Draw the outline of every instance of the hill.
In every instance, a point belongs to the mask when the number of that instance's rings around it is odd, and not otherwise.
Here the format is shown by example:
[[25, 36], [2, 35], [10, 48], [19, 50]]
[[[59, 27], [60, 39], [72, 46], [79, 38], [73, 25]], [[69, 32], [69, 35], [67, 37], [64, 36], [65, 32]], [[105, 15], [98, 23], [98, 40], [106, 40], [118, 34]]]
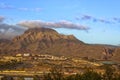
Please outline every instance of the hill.
[[[102, 53], [104, 48], [107, 45], [100, 45], [96, 44], [96, 45], [87, 44], [79, 40], [72, 35], [64, 35], [60, 34], [54, 30], [53, 29], [45, 28], [31, 28], [33, 29], [28, 29], [28, 30], [24, 32], [25, 33], [21, 35], [16, 37], [10, 41], [11, 40], [0, 40], [0, 53], [3, 54], [9, 54], [22, 53], [26, 53], [43, 54], [48, 54], [55, 55], [59, 56], [59, 55], [63, 56], [80, 57], [85, 57], [97, 59], [101, 59], [103, 55]], [[120, 49], [120, 48], [116, 48], [116, 49], [113, 56], [108, 59], [117, 60], [119, 60], [120, 58], [119, 59], [120, 53], [119, 55]]]

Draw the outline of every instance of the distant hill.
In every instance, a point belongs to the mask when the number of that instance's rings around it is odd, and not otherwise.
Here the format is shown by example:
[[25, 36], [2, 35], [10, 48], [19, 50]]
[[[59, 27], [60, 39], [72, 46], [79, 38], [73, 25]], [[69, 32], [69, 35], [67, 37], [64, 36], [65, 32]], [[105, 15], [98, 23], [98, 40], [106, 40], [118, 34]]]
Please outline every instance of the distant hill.
[[[64, 35], [60, 34], [54, 30], [53, 29], [45, 28], [31, 28], [33, 29], [28, 29], [28, 30], [24, 32], [25, 33], [21, 35], [16, 37], [12, 40], [11, 41], [9, 40], [1, 39], [0, 42], [0, 53], [3, 54], [8, 54], [23, 53], [30, 52], [28, 53], [43, 54], [47, 54], [67, 56], [76, 57], [85, 57], [97, 59], [101, 59], [104, 46], [105, 47], [107, 46], [105, 45], [100, 45], [96, 44], [92, 45], [91, 44], [87, 44], [79, 40], [72, 35]], [[120, 48], [116, 47], [115, 46], [116, 50], [114, 54], [110, 59], [116, 60], [120, 60], [120, 56], [119, 51], [120, 53]]]

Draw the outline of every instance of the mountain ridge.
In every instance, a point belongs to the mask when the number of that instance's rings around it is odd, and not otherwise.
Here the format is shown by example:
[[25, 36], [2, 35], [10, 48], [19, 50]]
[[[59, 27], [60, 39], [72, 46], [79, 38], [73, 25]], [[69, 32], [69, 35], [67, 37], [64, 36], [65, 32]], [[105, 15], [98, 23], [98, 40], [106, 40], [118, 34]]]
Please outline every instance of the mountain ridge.
[[[0, 40], [0, 53], [3, 54], [7, 54], [24, 53], [29, 53], [46, 54], [66, 56], [79, 57], [87, 57], [97, 59], [101, 59], [101, 58], [103, 54], [102, 54], [104, 47], [107, 47], [103, 45], [95, 45], [87, 44], [79, 40], [72, 35], [64, 35], [60, 34], [56, 31], [52, 29], [46, 28], [31, 28], [33, 29], [28, 29], [28, 30], [24, 32], [25, 33], [21, 35], [16, 37], [12, 40], [10, 41], [4, 40]], [[120, 51], [119, 48], [116, 51], [114, 56], [110, 58], [114, 60], [119, 59], [118, 56], [118, 55], [120, 56], [118, 53]], [[116, 55], [117, 53], [117, 57]], [[115, 58], [116, 57], [118, 58]]]

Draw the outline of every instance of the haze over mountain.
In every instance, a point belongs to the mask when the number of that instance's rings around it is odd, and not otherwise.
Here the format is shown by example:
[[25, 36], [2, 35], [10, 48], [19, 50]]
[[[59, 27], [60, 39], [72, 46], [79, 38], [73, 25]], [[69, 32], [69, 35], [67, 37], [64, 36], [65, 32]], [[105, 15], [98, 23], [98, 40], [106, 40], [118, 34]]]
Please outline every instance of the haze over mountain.
[[[0, 54], [8, 54], [25, 53], [42, 54], [48, 54], [55, 55], [60, 56], [58, 55], [64, 56], [81, 57], [87, 57], [97, 59], [101, 59], [103, 55], [102, 52], [103, 52], [103, 48], [107, 45], [95, 45], [87, 44], [79, 40], [72, 35], [64, 35], [60, 34], [54, 30], [53, 29], [45, 28], [31, 28], [24, 32], [25, 33], [21, 35], [14, 38], [15, 39], [9, 40], [1, 39], [0, 42]], [[116, 47], [116, 49], [113, 55], [109, 59], [113, 60], [117, 60], [117, 62], [120, 58], [119, 59], [120, 53], [119, 55], [120, 49]]]

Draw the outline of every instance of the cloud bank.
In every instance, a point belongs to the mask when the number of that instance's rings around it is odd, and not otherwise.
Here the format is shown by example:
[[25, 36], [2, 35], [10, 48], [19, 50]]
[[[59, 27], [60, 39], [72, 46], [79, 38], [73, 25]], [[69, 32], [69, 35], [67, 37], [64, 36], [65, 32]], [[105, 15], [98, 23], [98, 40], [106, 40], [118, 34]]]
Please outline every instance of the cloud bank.
[[26, 29], [24, 27], [20, 27], [17, 25], [10, 25], [6, 23], [3, 23], [5, 19], [5, 17], [1, 16], [0, 17], [0, 39], [3, 39], [1, 38], [6, 39], [11, 39], [16, 36], [22, 34]]
[[22, 21], [18, 23], [18, 25], [23, 26], [29, 28], [33, 28], [37, 27], [38, 28], [42, 27], [49, 28], [64, 28], [71, 29], [84, 30], [88, 30], [89, 28], [89, 27], [78, 24], [73, 23], [68, 21], [62, 20], [64, 21], [54, 22], [46, 22], [38, 20], [32, 20], [30, 21]]
[[4, 21], [5, 19], [5, 17], [4, 16], [0, 16], [0, 23]]
[[37, 28], [35, 27], [40, 28], [42, 27], [47, 28], [62, 28], [71, 29], [82, 30], [86, 31], [89, 30], [89, 27], [74, 23], [73, 23], [69, 21], [65, 21], [65, 20], [57, 22], [46, 22], [38, 20], [25, 21], [21, 21], [15, 25], [11, 25], [3, 22], [7, 19], [3, 16], [0, 16], [0, 40], [2, 38], [7, 39], [11, 39], [15, 37], [16, 36], [23, 34], [25, 30], [29, 29], [30, 28]]
[[23, 28], [12, 25], [4, 24], [0, 24], [0, 40], [2, 38], [7, 39], [11, 39], [16, 36], [21, 34], [26, 30]]

